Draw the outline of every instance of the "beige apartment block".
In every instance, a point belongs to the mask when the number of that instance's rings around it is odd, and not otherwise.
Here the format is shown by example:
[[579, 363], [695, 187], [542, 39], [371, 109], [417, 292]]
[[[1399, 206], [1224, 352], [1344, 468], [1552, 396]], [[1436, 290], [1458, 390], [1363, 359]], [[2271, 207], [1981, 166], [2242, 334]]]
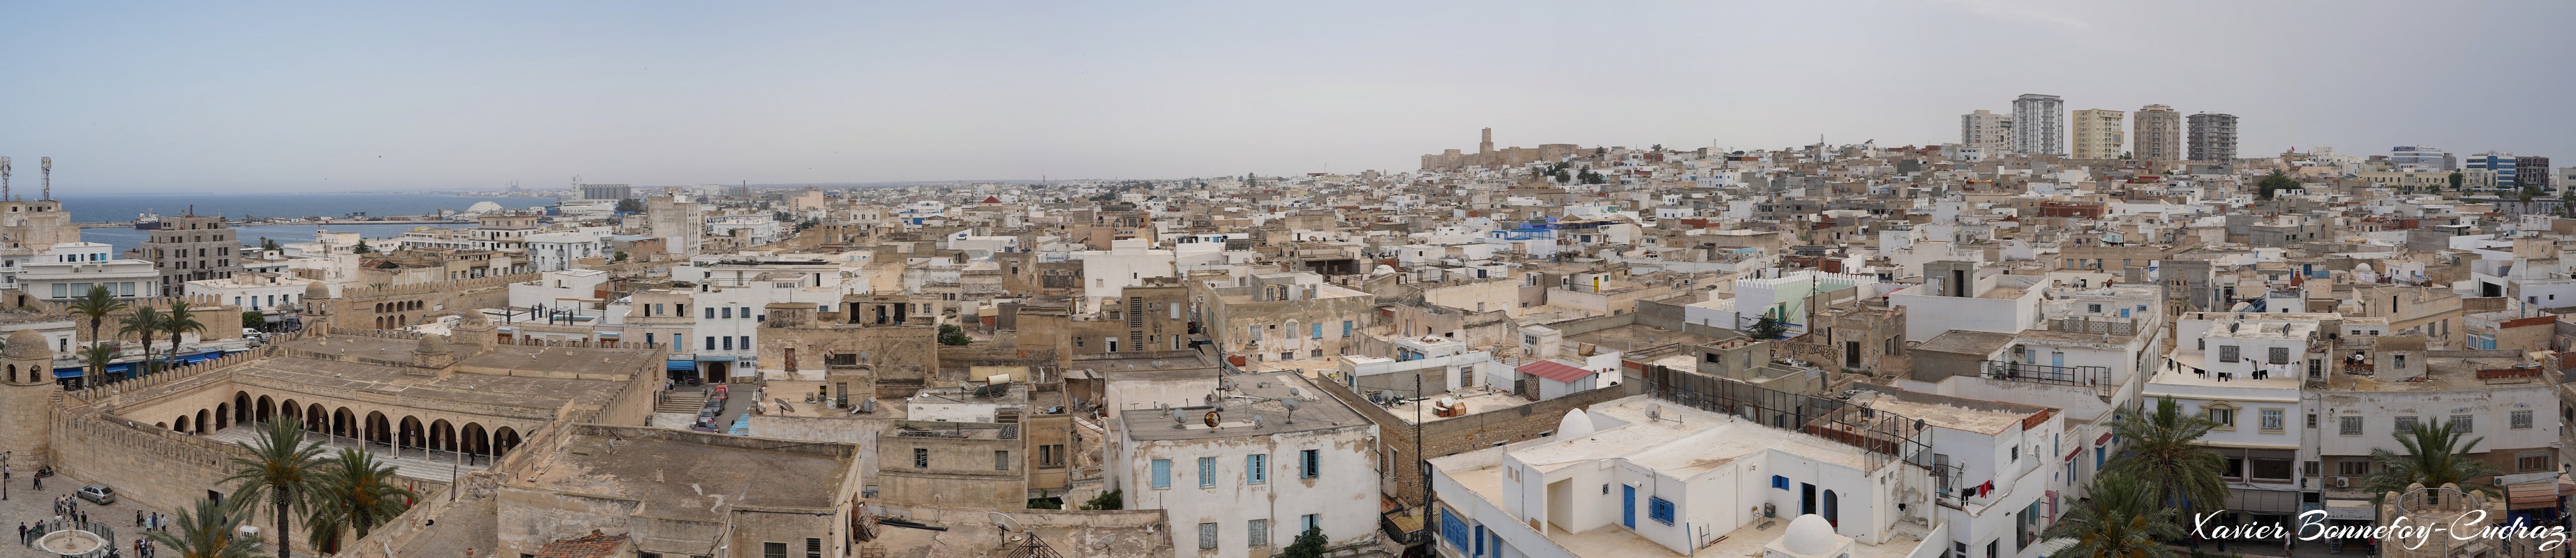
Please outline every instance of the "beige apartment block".
[[2103, 109], [2088, 109], [2073, 111], [2073, 148], [2072, 157], [2078, 159], [2120, 159], [2126, 143], [2123, 122], [2125, 115], [2123, 111]]

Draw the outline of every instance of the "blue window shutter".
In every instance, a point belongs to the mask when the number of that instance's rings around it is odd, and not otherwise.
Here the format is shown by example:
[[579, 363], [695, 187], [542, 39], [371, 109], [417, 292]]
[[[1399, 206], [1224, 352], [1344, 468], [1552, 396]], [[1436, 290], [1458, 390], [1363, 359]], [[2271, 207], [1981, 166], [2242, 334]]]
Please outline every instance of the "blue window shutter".
[[1246, 470], [1245, 475], [1247, 484], [1262, 484], [1266, 482], [1266, 454], [1252, 454], [1246, 456]]
[[1481, 556], [1485, 554], [1485, 528], [1480, 525], [1474, 527], [1474, 535], [1473, 556]]
[[1151, 487], [1156, 488], [1168, 488], [1170, 484], [1170, 461], [1165, 459], [1157, 459], [1151, 461]]
[[1786, 477], [1776, 475], [1772, 477], [1772, 484], [1773, 488], [1781, 489], [1785, 490], [1789, 488], [1789, 481]]
[[1200, 457], [1198, 461], [1198, 486], [1203, 487], [1213, 487], [1215, 483], [1215, 459], [1211, 457]]

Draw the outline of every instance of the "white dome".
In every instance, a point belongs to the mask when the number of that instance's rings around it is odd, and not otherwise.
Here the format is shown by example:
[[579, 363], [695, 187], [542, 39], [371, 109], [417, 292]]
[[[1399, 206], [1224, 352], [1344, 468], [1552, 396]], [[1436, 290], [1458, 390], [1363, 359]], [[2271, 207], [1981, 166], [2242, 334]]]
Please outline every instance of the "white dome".
[[1814, 514], [1805, 514], [1792, 520], [1781, 540], [1783, 547], [1791, 553], [1802, 556], [1818, 556], [1835, 550], [1839, 536], [1835, 533], [1832, 525], [1822, 517]]
[[1595, 428], [1590, 418], [1580, 409], [1570, 409], [1561, 419], [1557, 427], [1555, 437], [1559, 440], [1565, 440], [1589, 435], [1595, 432]]
[[495, 202], [487, 201], [483, 201], [472, 204], [466, 211], [468, 213], [485, 214], [496, 213], [502, 211], [503, 207]]
[[1370, 275], [1375, 276], [1393, 274], [1397, 271], [1391, 266], [1382, 264], [1375, 267]]

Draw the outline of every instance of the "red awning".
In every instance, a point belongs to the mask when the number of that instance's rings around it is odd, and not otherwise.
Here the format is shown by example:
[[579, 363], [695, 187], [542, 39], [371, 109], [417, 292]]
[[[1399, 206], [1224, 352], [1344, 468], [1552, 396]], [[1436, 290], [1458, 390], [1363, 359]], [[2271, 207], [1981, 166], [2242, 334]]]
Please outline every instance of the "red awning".
[[1516, 370], [1521, 373], [1540, 377], [1563, 383], [1569, 383], [1595, 374], [1592, 371], [1548, 360], [1542, 360], [1517, 367]]

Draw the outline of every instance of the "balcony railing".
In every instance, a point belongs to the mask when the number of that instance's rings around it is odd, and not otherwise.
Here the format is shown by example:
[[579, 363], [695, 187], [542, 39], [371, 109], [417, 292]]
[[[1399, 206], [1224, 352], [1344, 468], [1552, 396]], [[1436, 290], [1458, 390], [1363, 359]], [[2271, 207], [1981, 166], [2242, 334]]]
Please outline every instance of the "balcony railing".
[[2039, 383], [2080, 386], [2097, 386], [2108, 382], [2108, 368], [2099, 366], [2082, 366], [2070, 367], [2008, 361], [1983, 360], [1984, 375], [1990, 378]]

